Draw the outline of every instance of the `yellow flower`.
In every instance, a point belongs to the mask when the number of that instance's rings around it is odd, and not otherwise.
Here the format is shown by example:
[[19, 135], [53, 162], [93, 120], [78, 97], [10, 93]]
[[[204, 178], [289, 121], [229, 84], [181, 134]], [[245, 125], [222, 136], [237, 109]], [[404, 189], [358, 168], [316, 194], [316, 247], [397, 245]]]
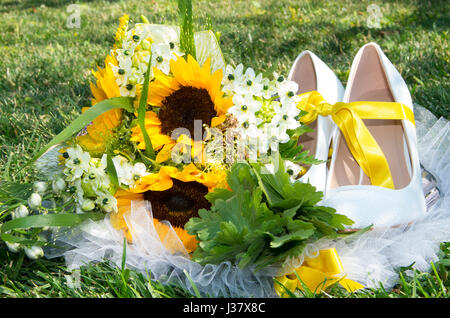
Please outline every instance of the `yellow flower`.
[[116, 48], [121, 45], [123, 40], [125, 36], [125, 33], [127, 29], [129, 20], [129, 16], [126, 14], [124, 14], [119, 20], [119, 26], [116, 32], [115, 37], [115, 43], [114, 48]]
[[[171, 137], [161, 133], [161, 122], [156, 113], [151, 111], [147, 111], [145, 115], [145, 128], [148, 134], [151, 141], [153, 147], [155, 151], [160, 150], [163, 146], [168, 145], [175, 145], [175, 141], [170, 138]], [[145, 144], [144, 137], [140, 128], [140, 126], [136, 126], [130, 129], [132, 134], [130, 140], [136, 142], [139, 149], [145, 149]]]
[[[113, 130], [119, 125], [122, 119], [122, 109], [114, 109], [104, 113], [93, 120], [91, 124], [87, 126], [85, 134], [77, 137], [77, 143], [86, 150], [92, 153], [102, 153], [105, 151], [107, 142], [113, 134]], [[92, 71], [96, 79], [96, 83], [90, 83], [91, 91], [93, 95], [92, 102], [92, 106], [103, 100], [120, 96], [120, 90], [110, 64], [117, 65], [117, 60], [111, 56], [107, 56], [105, 60], [105, 68], [100, 68], [96, 71]], [[84, 107], [82, 111], [86, 111], [89, 107]]]
[[[155, 151], [162, 148], [162, 154], [157, 158], [157, 162], [162, 162], [170, 158], [170, 151], [176, 143], [170, 137], [175, 129], [183, 128], [188, 130], [191, 138], [197, 142], [201, 140], [203, 136], [202, 130], [198, 137], [194, 128], [195, 119], [200, 121], [201, 125], [205, 124], [214, 127], [224, 122], [228, 108], [232, 106], [232, 98], [224, 98], [224, 93], [221, 89], [222, 73], [220, 69], [212, 74], [209, 59], [201, 67], [193, 57], [189, 55], [187, 61], [183, 58], [170, 61], [171, 75], [167, 75], [153, 67], [154, 79], [149, 85], [148, 104], [159, 108], [159, 112], [147, 111], [145, 126]], [[140, 127], [135, 127], [132, 131], [132, 141], [137, 142], [138, 148], [145, 149], [145, 143]]]
[[128, 191], [120, 190], [115, 194], [118, 204], [118, 212], [110, 214], [110, 219], [111, 223], [115, 228], [123, 231], [129, 241], [132, 241], [132, 234], [123, 217], [130, 211], [132, 200], [146, 200], [150, 201], [157, 231], [162, 239], [170, 228], [160, 221], [169, 221], [180, 239], [189, 253], [195, 250], [197, 243], [195, 237], [187, 233], [184, 229], [185, 223], [192, 217], [198, 216], [198, 210], [203, 208], [210, 209], [210, 204], [205, 198], [206, 194], [218, 187], [223, 188], [228, 188], [226, 181], [226, 171], [216, 171], [204, 172], [200, 170], [194, 164], [190, 164], [180, 171], [175, 167], [163, 166], [158, 173], [151, 174], [142, 178], [134, 188]]

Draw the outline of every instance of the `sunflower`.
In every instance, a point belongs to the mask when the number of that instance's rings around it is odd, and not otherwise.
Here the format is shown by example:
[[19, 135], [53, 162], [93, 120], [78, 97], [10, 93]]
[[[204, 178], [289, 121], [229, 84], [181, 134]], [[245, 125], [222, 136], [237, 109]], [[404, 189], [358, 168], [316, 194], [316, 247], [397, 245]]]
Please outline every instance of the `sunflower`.
[[[163, 152], [156, 161], [162, 162], [168, 159], [171, 150], [177, 143], [170, 137], [176, 128], [186, 128], [194, 139], [187, 144], [201, 141], [203, 133], [198, 136], [194, 132], [194, 120], [200, 120], [204, 124], [216, 127], [225, 121], [228, 108], [232, 106], [232, 99], [224, 97], [224, 93], [221, 89], [222, 73], [221, 69], [211, 74], [210, 58], [201, 67], [193, 57], [189, 55], [186, 61], [183, 57], [170, 61], [171, 75], [167, 75], [153, 67], [154, 79], [149, 85], [148, 103], [158, 109], [157, 113], [152, 111], [146, 113], [145, 126], [154, 148]], [[134, 127], [131, 140], [138, 144], [138, 148], [145, 149], [145, 143], [140, 127]]]
[[[115, 128], [121, 123], [122, 117], [122, 109], [112, 109], [95, 118], [77, 138], [77, 143], [81, 145], [83, 148], [91, 153], [98, 154], [103, 153], [106, 149], [107, 142], [111, 137]], [[96, 84], [91, 82], [90, 85], [91, 91], [93, 95], [92, 102], [91, 100], [93, 106], [103, 100], [120, 96], [120, 91], [113, 71], [111, 65], [117, 66], [117, 60], [112, 56], [108, 55], [105, 60], [105, 68], [99, 68], [98, 71], [92, 71], [96, 79]], [[89, 107], [84, 107], [82, 111], [86, 111]]]
[[228, 188], [226, 181], [226, 171], [222, 170], [216, 170], [208, 172], [200, 171], [194, 164], [190, 164], [180, 171], [175, 167], [163, 166], [158, 173], [151, 174], [142, 178], [134, 188], [128, 191], [120, 190], [115, 194], [118, 204], [118, 213], [111, 213], [110, 220], [115, 228], [123, 231], [129, 241], [132, 241], [132, 236], [126, 223], [124, 217], [130, 210], [132, 200], [148, 200], [151, 204], [155, 227], [162, 241], [170, 228], [160, 221], [169, 221], [178, 236], [189, 253], [195, 250], [197, 243], [195, 236], [190, 235], [184, 230], [184, 226], [190, 218], [198, 216], [198, 210], [203, 208], [210, 209], [210, 204], [205, 198], [206, 194], [216, 188]]

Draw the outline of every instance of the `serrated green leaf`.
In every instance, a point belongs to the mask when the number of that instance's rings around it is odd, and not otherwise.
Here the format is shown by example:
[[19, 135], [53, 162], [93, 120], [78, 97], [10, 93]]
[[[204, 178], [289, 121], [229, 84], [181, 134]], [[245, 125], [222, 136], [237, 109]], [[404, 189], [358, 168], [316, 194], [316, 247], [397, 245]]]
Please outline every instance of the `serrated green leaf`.
[[196, 236], [199, 243], [197, 248], [193, 255], [193, 259], [201, 264], [212, 263], [216, 264], [223, 261], [231, 261], [241, 267], [251, 267], [258, 271], [268, 265], [283, 261], [286, 257], [297, 256], [302, 253], [307, 243], [325, 237], [333, 238], [338, 236], [337, 231], [343, 227], [343, 222], [348, 222], [348, 219], [337, 214], [333, 208], [315, 205], [322, 199], [322, 193], [317, 191], [312, 185], [298, 182], [292, 183], [284, 170], [282, 158], [277, 172], [270, 174], [263, 173], [261, 164], [253, 164], [241, 163], [233, 165], [228, 175], [229, 185], [232, 191], [221, 190], [208, 195], [212, 206], [210, 210], [203, 210], [199, 213], [199, 217], [191, 219], [185, 226], [189, 234]]
[[216, 200], [220, 199], [225, 200], [229, 199], [230, 198], [234, 195], [233, 192], [226, 189], [218, 188], [217, 188], [213, 191], [208, 193], [205, 197], [211, 204], [214, 204]]

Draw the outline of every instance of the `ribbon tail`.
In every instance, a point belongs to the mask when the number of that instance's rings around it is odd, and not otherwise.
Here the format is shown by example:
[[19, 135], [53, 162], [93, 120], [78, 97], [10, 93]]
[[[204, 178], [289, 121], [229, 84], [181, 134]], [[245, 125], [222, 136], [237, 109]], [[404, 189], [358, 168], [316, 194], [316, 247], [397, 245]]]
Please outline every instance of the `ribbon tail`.
[[288, 292], [286, 291], [294, 292], [297, 286], [297, 279], [292, 279], [288, 277], [285, 275], [286, 276], [277, 277], [275, 283], [274, 287], [277, 294], [281, 297], [288, 297]]
[[352, 293], [357, 290], [365, 288], [365, 286], [359, 283], [349, 279], [344, 278], [339, 281], [339, 283], [340, 285], [345, 288], [348, 292]]

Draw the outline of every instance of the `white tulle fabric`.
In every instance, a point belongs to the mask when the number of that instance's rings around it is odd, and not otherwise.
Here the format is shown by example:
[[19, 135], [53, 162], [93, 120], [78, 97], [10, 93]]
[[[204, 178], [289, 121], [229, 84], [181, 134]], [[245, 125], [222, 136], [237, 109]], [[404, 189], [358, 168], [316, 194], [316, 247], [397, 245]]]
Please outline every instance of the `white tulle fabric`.
[[[397, 268], [414, 264], [413, 268], [423, 271], [429, 271], [431, 262], [437, 260], [441, 242], [450, 241], [450, 207], [449, 188], [450, 172], [449, 151], [450, 147], [449, 122], [443, 118], [438, 120], [429, 111], [415, 104], [415, 113], [419, 152], [423, 169], [434, 177], [435, 181], [424, 178], [424, 190], [427, 194], [427, 212], [425, 216], [408, 225], [369, 232], [334, 241], [322, 240], [308, 246], [303, 255], [289, 260], [279, 267], [271, 267], [255, 273], [250, 269], [242, 270], [228, 262], [217, 265], [210, 265], [203, 266], [191, 260], [183, 245], [173, 230], [169, 231], [165, 238], [160, 238], [153, 225], [150, 205], [144, 201], [134, 202], [130, 214], [126, 219], [128, 226], [133, 229], [133, 243], [126, 246], [126, 266], [165, 284], [175, 285], [194, 292], [190, 279], [203, 296], [218, 297], [276, 297], [273, 287], [273, 276], [288, 273], [294, 268], [300, 266], [305, 258], [316, 256], [319, 249], [336, 248], [341, 260], [347, 277], [361, 283], [365, 286], [377, 288], [381, 284], [388, 289], [398, 282]], [[55, 239], [67, 248], [63, 252], [53, 249], [46, 250], [46, 257], [64, 256], [69, 269], [76, 269], [90, 262], [99, 262], [107, 259], [121, 267], [124, 239], [123, 234], [113, 228], [108, 219], [97, 222], [89, 221], [80, 227], [55, 234]]]

